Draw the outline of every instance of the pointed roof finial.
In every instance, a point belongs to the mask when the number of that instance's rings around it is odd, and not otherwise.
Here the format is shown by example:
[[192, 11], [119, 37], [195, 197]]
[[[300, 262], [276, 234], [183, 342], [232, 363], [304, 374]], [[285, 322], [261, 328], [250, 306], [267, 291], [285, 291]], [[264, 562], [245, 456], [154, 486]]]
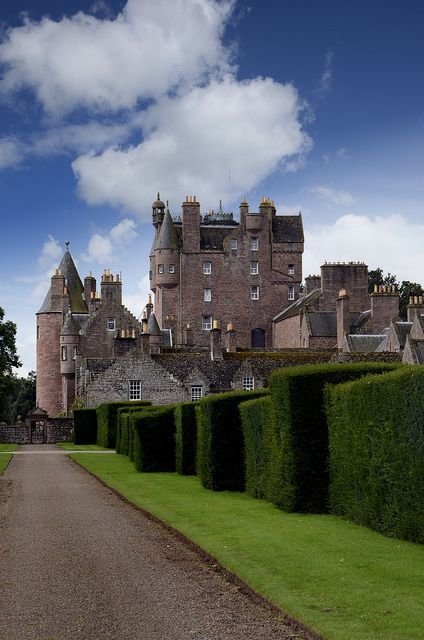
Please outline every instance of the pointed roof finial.
[[67, 252], [68, 250], [69, 252], [69, 247], [70, 241], [66, 241], [65, 244]]

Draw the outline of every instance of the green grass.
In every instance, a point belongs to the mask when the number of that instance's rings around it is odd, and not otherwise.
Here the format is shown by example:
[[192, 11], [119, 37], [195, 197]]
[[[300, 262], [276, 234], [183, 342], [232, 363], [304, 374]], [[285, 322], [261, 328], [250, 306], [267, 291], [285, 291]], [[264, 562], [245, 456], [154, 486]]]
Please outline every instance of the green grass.
[[419, 545], [386, 538], [374, 532], [331, 516], [288, 514], [263, 501], [253, 499], [245, 494], [225, 492], [212, 492], [202, 488], [197, 478], [168, 473], [142, 474], [136, 472], [132, 463], [124, 456], [75, 455], [74, 459], [130, 500], [180, 531], [207, 551], [223, 565], [235, 573], [256, 590], [329, 640], [422, 640], [424, 625], [423, 577], [424, 573], [424, 548]]
[[13, 457], [11, 453], [17, 449], [17, 444], [0, 444], [0, 475], [2, 475], [9, 463], [12, 457]]
[[114, 454], [114, 450], [108, 449], [96, 444], [76, 445], [71, 442], [64, 442], [60, 443], [56, 443], [58, 447], [66, 450], [75, 451], [108, 451]]

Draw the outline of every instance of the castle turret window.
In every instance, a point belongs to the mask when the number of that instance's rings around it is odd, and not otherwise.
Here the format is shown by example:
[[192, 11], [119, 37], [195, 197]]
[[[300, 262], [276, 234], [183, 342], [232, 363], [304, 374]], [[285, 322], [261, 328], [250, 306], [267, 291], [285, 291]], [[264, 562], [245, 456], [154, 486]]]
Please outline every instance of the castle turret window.
[[210, 288], [205, 288], [204, 291], [204, 301], [206, 302], [210, 302], [212, 299], [212, 292]]
[[61, 349], [61, 357], [62, 361], [66, 361], [67, 359], [67, 346], [62, 346]]
[[258, 261], [251, 261], [250, 264], [250, 274], [253, 275], [257, 275], [259, 272], [259, 268]]
[[209, 316], [202, 316], [202, 330], [211, 330], [212, 328], [212, 316], [208, 315]]
[[203, 263], [203, 274], [211, 274], [212, 268], [212, 263], [208, 261], [204, 262]]
[[72, 359], [75, 360], [77, 356], [77, 347], [75, 346], [74, 345], [72, 355]]
[[173, 264], [169, 264], [169, 273], [175, 273], [175, 265]]
[[252, 237], [250, 241], [250, 249], [253, 251], [257, 251], [258, 249], [258, 238], [256, 237]]
[[252, 300], [258, 300], [259, 298], [259, 286], [255, 285], [251, 287], [251, 296], [250, 296]]
[[163, 264], [159, 264], [158, 267], [158, 274], [163, 274], [164, 272], [164, 266]]
[[288, 274], [290, 275], [294, 275], [295, 271], [295, 269], [294, 264], [289, 264], [288, 267]]
[[295, 291], [294, 286], [289, 286], [288, 289], [288, 300], [294, 300], [295, 298]]
[[110, 331], [115, 331], [116, 327], [116, 322], [115, 318], [111, 317], [108, 317], [107, 320], [107, 330]]

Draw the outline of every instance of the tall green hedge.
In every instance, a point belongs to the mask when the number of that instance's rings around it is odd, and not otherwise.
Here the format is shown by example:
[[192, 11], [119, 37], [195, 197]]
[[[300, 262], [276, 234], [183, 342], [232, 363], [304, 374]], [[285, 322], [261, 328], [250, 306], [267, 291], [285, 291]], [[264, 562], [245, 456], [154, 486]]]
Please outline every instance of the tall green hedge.
[[143, 406], [150, 405], [150, 402], [144, 401], [117, 401], [100, 404], [97, 408], [97, 421], [98, 425], [97, 432], [97, 444], [107, 448], [111, 448], [114, 449], [116, 445], [117, 421], [117, 413], [119, 408], [124, 407]]
[[92, 408], [73, 409], [74, 433], [74, 444], [96, 444], [97, 440], [97, 418], [96, 409]]
[[333, 512], [387, 535], [421, 543], [424, 541], [424, 367], [408, 367], [383, 376], [367, 377], [357, 381], [331, 388], [326, 391], [326, 404], [329, 427], [330, 470], [330, 504]]
[[245, 484], [246, 492], [253, 497], [258, 498], [264, 498], [267, 494], [267, 480], [269, 472], [269, 466], [271, 455], [272, 439], [272, 407], [270, 395], [241, 403], [239, 407], [242, 424], [244, 441], [245, 459]]
[[129, 452], [129, 416], [133, 413], [142, 411], [144, 407], [149, 407], [152, 405], [148, 402], [142, 403], [144, 404], [138, 403], [134, 406], [133, 405], [119, 408], [117, 412], [116, 425], [116, 452], [127, 456]]
[[144, 410], [139, 413], [133, 413], [130, 418], [134, 428], [133, 458], [136, 469], [141, 472], [168, 471], [175, 471], [175, 405], [166, 405], [153, 408], [154, 410]]
[[197, 436], [196, 413], [196, 403], [192, 402], [178, 404], [175, 409], [176, 441], [176, 471], [182, 475], [195, 475], [196, 471], [196, 452]]
[[272, 373], [269, 380], [274, 418], [273, 431], [273, 439], [274, 443], [266, 498], [286, 511], [313, 512], [328, 512], [328, 431], [324, 407], [323, 391], [326, 384], [337, 384], [358, 378], [371, 373], [378, 374], [392, 370], [398, 366], [384, 363], [359, 363], [357, 364], [333, 364], [305, 366], [281, 369]]
[[240, 403], [266, 394], [263, 389], [253, 391], [230, 392], [207, 396], [198, 402], [197, 419], [197, 472], [204, 487], [217, 491], [224, 490], [244, 491], [245, 486], [244, 477], [244, 447], [239, 408]]

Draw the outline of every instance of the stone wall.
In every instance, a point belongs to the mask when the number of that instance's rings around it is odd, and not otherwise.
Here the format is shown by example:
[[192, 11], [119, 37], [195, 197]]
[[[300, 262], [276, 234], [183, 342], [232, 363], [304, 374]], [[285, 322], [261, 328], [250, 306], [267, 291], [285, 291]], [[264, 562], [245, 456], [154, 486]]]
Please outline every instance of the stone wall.
[[12, 426], [0, 425], [0, 442], [20, 444], [53, 444], [58, 442], [73, 441], [73, 420], [69, 418], [48, 418], [43, 429], [39, 429], [36, 434], [32, 428], [31, 421]]

